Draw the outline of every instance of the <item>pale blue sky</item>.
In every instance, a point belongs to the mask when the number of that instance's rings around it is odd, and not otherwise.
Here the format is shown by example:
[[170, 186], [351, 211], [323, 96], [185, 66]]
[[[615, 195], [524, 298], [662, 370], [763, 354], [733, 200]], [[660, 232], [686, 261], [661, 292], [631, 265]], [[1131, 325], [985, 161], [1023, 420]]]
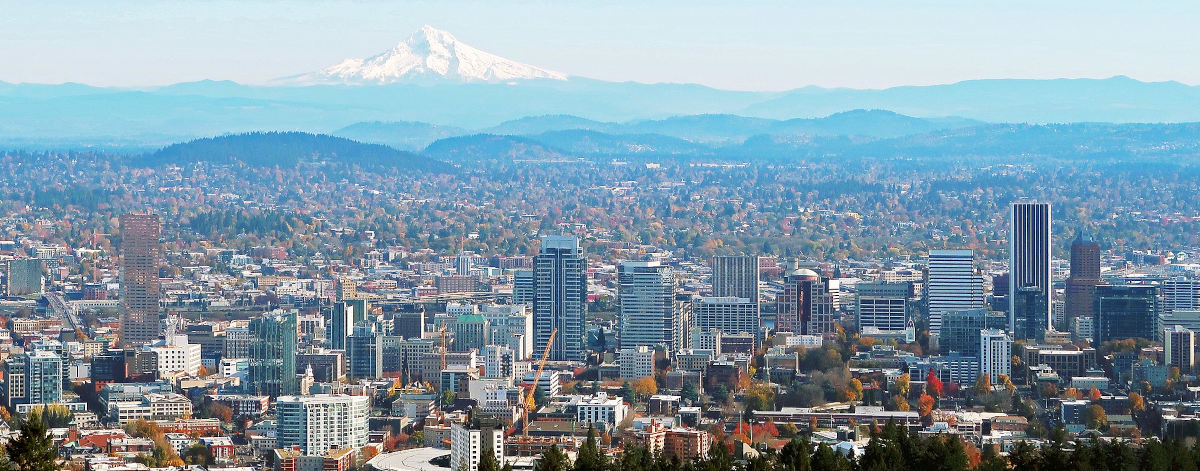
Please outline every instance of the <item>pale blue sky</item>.
[[0, 2], [0, 81], [54, 83], [66, 81], [123, 86], [152, 85], [204, 79], [226, 79], [252, 83], [314, 70], [349, 57], [365, 57], [392, 47], [424, 23], [449, 31], [465, 42], [498, 55], [574, 75], [610, 80], [649, 82], [693, 82], [727, 89], [778, 90], [812, 85], [876, 88], [908, 84], [932, 84], [979, 78], [1032, 78], [1129, 76], [1146, 81], [1174, 80], [1200, 85], [1200, 42], [1195, 38], [1200, 2], [890, 1], [735, 1], [724, 2], [550, 1], [326, 2], [322, 1], [64, 2]]

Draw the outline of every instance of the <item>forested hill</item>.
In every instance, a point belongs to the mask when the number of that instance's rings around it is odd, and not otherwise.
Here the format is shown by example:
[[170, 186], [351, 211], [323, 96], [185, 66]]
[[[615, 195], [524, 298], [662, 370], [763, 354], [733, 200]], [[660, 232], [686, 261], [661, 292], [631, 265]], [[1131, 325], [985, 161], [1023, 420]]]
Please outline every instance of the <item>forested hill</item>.
[[293, 166], [302, 163], [336, 162], [372, 166], [378, 166], [438, 172], [449, 171], [452, 167], [443, 162], [410, 152], [400, 151], [380, 144], [368, 144], [334, 136], [296, 132], [256, 132], [199, 139], [171, 145], [137, 159], [137, 163], [148, 166], [200, 162], [225, 164], [240, 163], [251, 166]]

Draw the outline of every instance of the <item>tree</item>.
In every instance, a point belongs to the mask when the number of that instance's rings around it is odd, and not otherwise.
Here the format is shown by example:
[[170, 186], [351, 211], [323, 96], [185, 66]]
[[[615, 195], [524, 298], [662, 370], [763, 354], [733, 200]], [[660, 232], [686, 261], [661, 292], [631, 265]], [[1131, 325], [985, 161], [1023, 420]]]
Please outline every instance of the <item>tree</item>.
[[479, 463], [477, 467], [477, 471], [500, 471], [500, 465], [495, 457], [495, 453], [492, 448], [488, 447], [482, 451]]
[[940, 397], [943, 393], [943, 383], [937, 376], [934, 369], [931, 368], [926, 378], [927, 393], [932, 393], [933, 396]]
[[1144, 412], [1146, 409], [1145, 403], [1142, 395], [1136, 392], [1130, 392], [1128, 396], [1129, 407], [1132, 412]]
[[695, 384], [691, 382], [686, 382], [681, 389], [680, 395], [683, 400], [689, 401], [693, 403], [697, 401], [699, 397], [699, 393], [697, 388]]
[[1101, 400], [1101, 394], [1097, 387], [1093, 386], [1089, 392], [1089, 399], [1094, 402]]
[[647, 376], [637, 379], [633, 385], [634, 390], [637, 395], [640, 398], [644, 400], [657, 393], [657, 385], [653, 377]]
[[926, 417], [930, 415], [933, 409], [934, 403], [935, 402], [933, 397], [927, 394], [922, 394], [918, 400], [918, 412], [920, 417]]
[[907, 398], [910, 390], [910, 378], [908, 374], [901, 374], [897, 379], [893, 386], [896, 394]]
[[973, 391], [976, 396], [982, 396], [991, 392], [991, 379], [989, 374], [985, 373], [978, 376], [973, 388]]
[[634, 390], [631, 384], [627, 381], [623, 381], [620, 391], [620, 394], [622, 398], [630, 402], [631, 404], [636, 402], [636, 395]]
[[863, 398], [863, 386], [861, 382], [858, 378], [851, 378], [849, 382], [849, 387], [848, 389], [852, 394], [850, 398], [851, 401], [857, 401]]
[[596, 439], [596, 432], [594, 426], [589, 424], [587, 437], [584, 443], [579, 449], [576, 460], [574, 464], [574, 471], [603, 471], [608, 467], [604, 456], [600, 451]]
[[213, 464], [215, 461], [210, 449], [202, 443], [194, 443], [184, 450], [183, 459], [188, 464], [206, 466]]
[[23, 471], [55, 471], [59, 469], [55, 462], [56, 453], [49, 435], [47, 425], [42, 420], [39, 413], [31, 411], [25, 420], [20, 423], [20, 434], [9, 442], [5, 448], [5, 454], [15, 469]]
[[905, 412], [910, 410], [910, 406], [907, 399], [898, 394], [892, 397], [892, 401], [893, 409], [899, 411]]
[[569, 459], [557, 446], [552, 444], [544, 453], [542, 457], [535, 466], [534, 471], [567, 471], [569, 468]]
[[1104, 409], [1099, 405], [1093, 404], [1085, 409], [1085, 414], [1084, 416], [1085, 422], [1089, 428], [1095, 429], [1099, 429], [1107, 425], [1107, 418]]
[[1004, 386], [1004, 387], [1008, 392], [1011, 395], [1015, 393], [1016, 387], [1014, 383], [1011, 380], [1010, 376], [1005, 374], [999, 374], [999, 380]]
[[73, 414], [66, 406], [59, 404], [51, 404], [32, 408], [37, 410], [43, 422], [45, 422], [48, 428], [61, 428], [69, 426], [74, 419]]
[[728, 387], [723, 384], [719, 384], [709, 389], [709, 394], [713, 400], [719, 404], [723, 404], [727, 403], [730, 397], [730, 393]]
[[770, 410], [774, 410], [775, 392], [770, 386], [764, 383], [757, 383], [746, 389], [745, 396], [745, 408], [750, 411]]

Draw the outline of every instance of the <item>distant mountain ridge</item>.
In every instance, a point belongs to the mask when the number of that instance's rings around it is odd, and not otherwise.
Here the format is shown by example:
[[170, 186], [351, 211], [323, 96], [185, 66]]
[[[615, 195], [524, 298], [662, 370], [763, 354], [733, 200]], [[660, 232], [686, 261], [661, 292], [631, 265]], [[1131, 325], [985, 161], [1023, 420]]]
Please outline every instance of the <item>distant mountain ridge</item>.
[[367, 142], [373, 142], [416, 151], [440, 138], [478, 134], [522, 136], [538, 138], [553, 133], [591, 131], [594, 138], [602, 134], [609, 137], [603, 140], [611, 142], [611, 136], [641, 137], [657, 136], [682, 141], [685, 148], [688, 142], [718, 144], [737, 143], [755, 135], [861, 136], [875, 138], [896, 137], [939, 130], [975, 126], [985, 123], [961, 118], [921, 119], [881, 110], [853, 110], [820, 118], [779, 120], [718, 114], [679, 116], [656, 120], [640, 120], [621, 123], [598, 121], [571, 115], [551, 115], [527, 117], [509, 121], [487, 128], [471, 130], [407, 122], [388, 123], [384, 122], [359, 123], [337, 130], [331, 134]]
[[736, 143], [699, 143], [657, 134], [617, 135], [588, 130], [549, 131], [535, 136], [500, 136], [484, 134], [454, 137], [435, 141], [424, 151], [427, 156], [460, 162], [483, 161], [571, 161], [585, 158], [652, 161], [656, 159], [711, 161], [782, 161], [816, 159], [901, 159], [964, 162], [1002, 161], [1019, 162], [1029, 159], [1080, 159], [1104, 161], [1136, 159], [1149, 165], [1156, 159], [1189, 159], [1196, 161], [1200, 155], [1200, 123], [1146, 124], [1075, 123], [1042, 125], [1020, 124], [988, 124], [887, 138], [856, 137], [841, 135], [756, 135]]
[[330, 161], [353, 164], [428, 171], [448, 171], [450, 166], [422, 155], [397, 150], [383, 145], [362, 143], [339, 137], [296, 132], [262, 132], [204, 138], [170, 145], [159, 150], [136, 159], [136, 163], [143, 165], [182, 164], [204, 162], [227, 165], [232, 164], [243, 164], [255, 167], [293, 166], [303, 163], [319, 163]]

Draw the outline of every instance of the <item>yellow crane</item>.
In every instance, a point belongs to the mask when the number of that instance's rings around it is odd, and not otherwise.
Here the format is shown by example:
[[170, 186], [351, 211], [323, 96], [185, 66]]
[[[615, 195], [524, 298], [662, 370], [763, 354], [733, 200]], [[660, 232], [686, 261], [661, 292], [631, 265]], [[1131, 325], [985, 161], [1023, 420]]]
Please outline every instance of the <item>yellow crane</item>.
[[524, 400], [523, 415], [523, 433], [524, 437], [528, 438], [529, 421], [529, 412], [536, 409], [535, 392], [537, 390], [541, 375], [543, 371], [557, 333], [557, 328], [555, 328], [550, 335], [543, 353], [538, 363], [538, 367], [534, 376], [533, 383], [528, 389], [527, 393]]

